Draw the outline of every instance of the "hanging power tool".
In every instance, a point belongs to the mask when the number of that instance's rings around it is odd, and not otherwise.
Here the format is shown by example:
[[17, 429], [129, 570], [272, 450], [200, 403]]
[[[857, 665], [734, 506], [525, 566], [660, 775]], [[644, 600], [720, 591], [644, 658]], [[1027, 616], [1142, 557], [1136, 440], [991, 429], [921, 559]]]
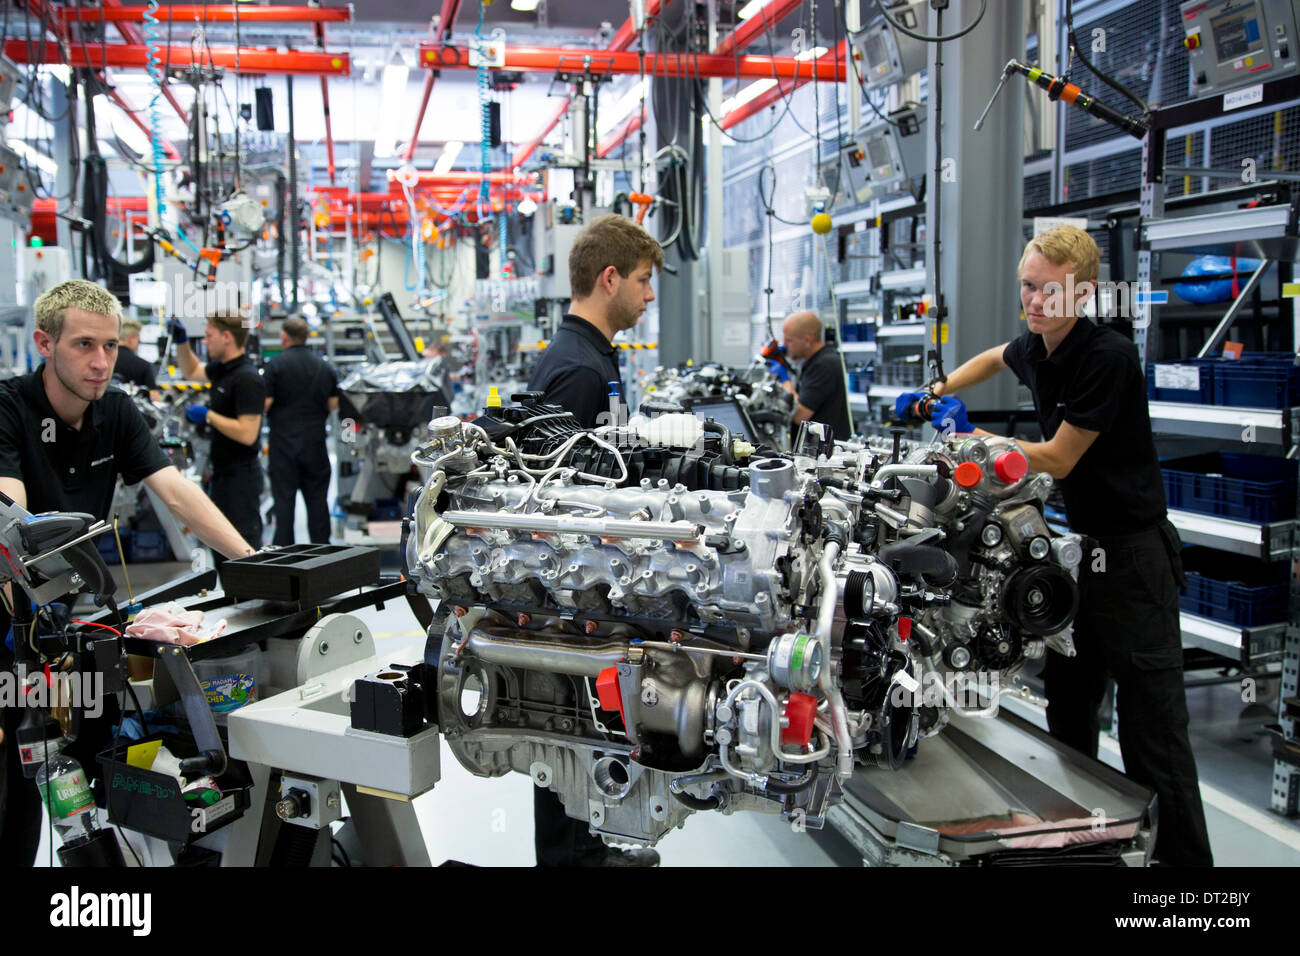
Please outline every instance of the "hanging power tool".
[[1139, 139], [1145, 137], [1149, 124], [1146, 118], [1137, 118], [1120, 112], [1102, 103], [1085, 93], [1077, 86], [1060, 77], [1012, 59], [1005, 66], [998, 84], [989, 102], [973, 129], [980, 130], [989, 111], [1011, 75], [1018, 73], [1024, 75], [1028, 80], [1046, 91], [1050, 100], [1061, 100]]

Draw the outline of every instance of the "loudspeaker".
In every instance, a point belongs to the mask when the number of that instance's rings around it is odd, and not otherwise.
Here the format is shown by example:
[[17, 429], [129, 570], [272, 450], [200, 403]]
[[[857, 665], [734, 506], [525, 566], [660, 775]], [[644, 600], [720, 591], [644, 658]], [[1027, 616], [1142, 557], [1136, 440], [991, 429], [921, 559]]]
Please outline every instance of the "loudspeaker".
[[274, 131], [274, 119], [272, 99], [272, 90], [268, 87], [255, 88], [257, 128], [262, 131]]

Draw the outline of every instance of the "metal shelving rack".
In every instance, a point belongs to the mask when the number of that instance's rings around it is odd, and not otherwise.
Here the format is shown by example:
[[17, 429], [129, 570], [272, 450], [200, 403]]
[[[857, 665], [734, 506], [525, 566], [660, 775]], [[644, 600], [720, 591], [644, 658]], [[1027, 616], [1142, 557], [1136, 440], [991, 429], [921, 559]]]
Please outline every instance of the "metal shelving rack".
[[[1275, 737], [1271, 806], [1276, 811], [1290, 816], [1300, 812], [1300, 741], [1297, 737], [1297, 677], [1300, 671], [1300, 557], [1296, 519], [1258, 524], [1171, 510], [1168, 515], [1185, 542], [1272, 561], [1290, 559], [1292, 567], [1288, 622], [1243, 628], [1184, 613], [1180, 616], [1184, 647], [1200, 648], [1239, 662], [1244, 672], [1278, 661], [1282, 662], [1278, 728]], [[1165, 251], [1254, 257], [1279, 262], [1294, 261], [1300, 253], [1300, 226], [1297, 202], [1174, 218], [1164, 217], [1165, 132], [1214, 115], [1219, 97], [1154, 111], [1148, 136], [1143, 140], [1138, 282], [1154, 283], [1155, 255]], [[1245, 444], [1252, 451], [1262, 446], [1294, 458], [1300, 449], [1300, 408], [1268, 409], [1158, 402], [1148, 404], [1154, 432]], [[1282, 102], [1300, 95], [1300, 79], [1294, 77], [1263, 84], [1262, 102]], [[1141, 360], [1146, 363], [1148, 342], [1156, 342], [1159, 321], [1151, 314], [1148, 325], [1134, 330]], [[1231, 311], [1213, 335], [1226, 332]], [[1300, 346], [1300, 328], [1293, 329], [1293, 346]]]

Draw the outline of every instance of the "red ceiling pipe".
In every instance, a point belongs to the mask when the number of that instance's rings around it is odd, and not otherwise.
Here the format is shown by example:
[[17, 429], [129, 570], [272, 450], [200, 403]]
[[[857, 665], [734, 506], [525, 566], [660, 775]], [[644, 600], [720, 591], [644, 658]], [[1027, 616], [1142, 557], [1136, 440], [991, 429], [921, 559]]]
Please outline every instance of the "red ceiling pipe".
[[[160, 87], [162, 94], [178, 115], [184, 125], [188, 128], [189, 124], [189, 118], [172, 91], [165, 78]], [[132, 24], [128, 22], [119, 22], [115, 24], [117, 30], [128, 43], [143, 44], [144, 40], [143, 34]], [[103, 0], [102, 8], [105, 13], [126, 9], [119, 0]]]
[[[404, 159], [408, 162], [412, 160], [418, 147], [419, 135], [433, 88], [436, 76], [434, 70], [426, 73], [421, 100], [412, 134], [403, 155]], [[444, 42], [450, 39], [456, 18], [459, 11], [461, 0], [443, 0], [439, 23], [439, 41]]]
[[[231, 4], [173, 4], [161, 7], [154, 13], [158, 20], [192, 23], [196, 20], [218, 23], [234, 22], [237, 14], [241, 23], [295, 22], [304, 23], [352, 22], [352, 5], [333, 7], [290, 5], [248, 6]], [[119, 2], [108, 0], [103, 5], [60, 9], [57, 15], [62, 22], [101, 22], [137, 24], [143, 22], [144, 6], [123, 7]]]
[[[160, 49], [160, 55], [180, 69], [195, 65], [213, 65], [233, 70], [238, 59], [241, 74], [281, 74], [347, 76], [350, 72], [350, 59], [347, 53], [295, 51], [284, 52], [267, 49], [241, 48], [237, 53], [233, 47], [215, 47], [200, 51], [197, 56], [189, 46], [174, 45]], [[78, 68], [100, 69], [106, 67], [146, 69], [148, 57], [144, 44], [69, 45], [67, 65]], [[46, 49], [44, 56], [34, 60], [29, 56], [26, 40], [10, 40], [5, 43], [4, 54], [15, 62], [65, 63], [62, 51]]]
[[[526, 161], [552, 131], [568, 111], [570, 101], [566, 99], [556, 110], [539, 135], [517, 149], [511, 161], [512, 168], [518, 168]], [[633, 44], [637, 35], [633, 20], [629, 17], [614, 35], [606, 49], [611, 50], [626, 50]], [[657, 16], [664, 5], [672, 0], [647, 0], [645, 7], [645, 16], [647, 21]]]
[[[751, 101], [737, 108], [725, 116], [720, 124], [724, 130], [731, 128], [804, 85], [812, 79], [811, 73], [808, 77], [801, 76], [794, 80], [782, 82], [761, 94]], [[846, 60], [847, 42], [842, 40], [836, 49], [828, 52], [813, 62], [818, 65], [827, 64], [834, 65], [837, 59], [842, 71]]]
[[[637, 75], [643, 73], [658, 77], [813, 79], [823, 82], [843, 81], [847, 72], [842, 57], [837, 65], [828, 55], [815, 60], [800, 60], [795, 57], [743, 56], [704, 54], [679, 57], [644, 58], [632, 51], [604, 51], [528, 46], [505, 47], [501, 65], [495, 69], [539, 72], [591, 73], [595, 75]], [[421, 63], [428, 68], [472, 70], [468, 47], [442, 46], [425, 43], [420, 46]]]
[[[718, 55], [729, 55], [745, 49], [769, 28], [774, 26], [801, 6], [802, 0], [775, 0], [744, 21], [718, 43], [713, 52]], [[597, 153], [598, 157], [604, 158], [630, 136], [641, 128], [642, 116], [636, 115], [629, 119], [620, 130], [600, 144]]]

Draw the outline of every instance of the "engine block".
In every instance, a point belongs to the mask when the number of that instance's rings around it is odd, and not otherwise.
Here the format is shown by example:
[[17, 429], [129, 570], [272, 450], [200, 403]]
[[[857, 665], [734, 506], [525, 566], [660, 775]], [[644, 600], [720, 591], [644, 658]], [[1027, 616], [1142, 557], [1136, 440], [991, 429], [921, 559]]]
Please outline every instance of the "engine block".
[[409, 578], [441, 606], [428, 638], [424, 667], [433, 702], [429, 711], [463, 765], [481, 776], [520, 771], [558, 792], [567, 812], [610, 840], [652, 845], [697, 810], [795, 812], [815, 827], [857, 766], [898, 769], [920, 738], [941, 731], [950, 712], [991, 715], [1004, 694], [1028, 695], [1016, 675], [1050, 645], [1069, 653], [1081, 548], [1077, 536], [1052, 533], [1042, 513], [1052, 479], [1028, 473], [1026, 458], [1010, 438], [956, 436], [923, 446], [830, 442], [806, 424], [793, 453], [764, 452], [688, 415], [637, 416], [625, 425], [584, 431], [569, 414], [532, 398], [471, 424], [436, 418], [415, 463], [430, 475], [415, 505], [404, 557]]

